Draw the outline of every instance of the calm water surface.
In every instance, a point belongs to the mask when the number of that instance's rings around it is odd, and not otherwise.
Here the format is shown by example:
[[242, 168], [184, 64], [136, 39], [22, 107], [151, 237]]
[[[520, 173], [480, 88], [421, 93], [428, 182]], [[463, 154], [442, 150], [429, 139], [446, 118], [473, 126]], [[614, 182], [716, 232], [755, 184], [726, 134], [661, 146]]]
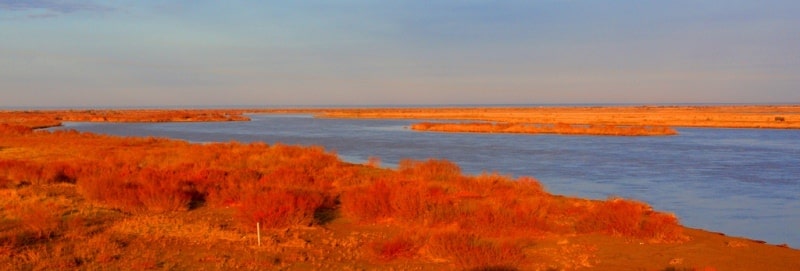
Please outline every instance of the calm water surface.
[[117, 135], [156, 136], [176, 138], [196, 142], [231, 141], [318, 145], [335, 152], [346, 161], [363, 163], [370, 156], [380, 157], [383, 166], [394, 167], [401, 158], [417, 159], [442, 158], [455, 162], [468, 174], [495, 172], [516, 176], [533, 176], [542, 182], [551, 193], [599, 199], [616, 196], [641, 200], [650, 203], [655, 209], [676, 213], [684, 225], [777, 243], [786, 243], [795, 248], [800, 247], [800, 130], [724, 129], [678, 129], [681, 135], [669, 137], [620, 137], [431, 133], [415, 132], [405, 128], [413, 121], [401, 120], [363, 120], [317, 119], [307, 115], [251, 115], [252, 122], [125, 124], [103, 123], [66, 123], [65, 128]]

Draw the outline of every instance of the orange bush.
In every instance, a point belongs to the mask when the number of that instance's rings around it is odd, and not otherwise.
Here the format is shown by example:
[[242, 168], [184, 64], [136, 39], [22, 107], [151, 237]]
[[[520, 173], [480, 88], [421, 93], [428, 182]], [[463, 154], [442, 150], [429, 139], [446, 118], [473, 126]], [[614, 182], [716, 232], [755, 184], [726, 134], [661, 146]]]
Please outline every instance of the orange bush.
[[362, 221], [374, 221], [385, 218], [391, 217], [394, 211], [391, 202], [391, 187], [384, 181], [378, 181], [370, 185], [362, 187], [358, 187], [344, 192], [341, 197], [341, 208], [344, 213], [350, 216], [358, 219]]
[[41, 163], [24, 161], [4, 160], [0, 160], [0, 186], [35, 184], [45, 184], [66, 182], [67, 183], [74, 183], [76, 172], [74, 168], [67, 163], [60, 161], [54, 161], [46, 163]]
[[325, 200], [324, 196], [317, 192], [305, 190], [289, 190], [270, 188], [266, 188], [248, 192], [242, 192], [246, 193], [243, 197], [241, 203], [237, 208], [239, 217], [243, 227], [248, 228], [258, 223], [265, 228], [276, 228], [292, 226], [310, 226], [314, 221], [314, 216], [316, 211], [324, 206]]
[[180, 211], [184, 211], [189, 209], [192, 199], [192, 195], [182, 190], [179, 183], [169, 180], [152, 180], [145, 182], [141, 182], [136, 192], [137, 199], [148, 211], [157, 212]]
[[391, 217], [405, 221], [416, 221], [425, 219], [427, 210], [426, 205], [432, 202], [426, 201], [428, 195], [426, 187], [422, 183], [414, 182], [402, 181], [404, 182], [393, 182], [391, 187], [386, 187], [388, 193], [384, 193], [382, 196], [386, 197], [386, 203], [389, 207], [385, 209], [391, 213], [386, 217]]
[[473, 200], [466, 204], [462, 204], [460, 215], [462, 216], [456, 220], [461, 222], [461, 228], [488, 236], [502, 236], [529, 235], [549, 231], [548, 224], [548, 220], [553, 219], [547, 200], [543, 198], [523, 198], [519, 199], [511, 198], [492, 198], [492, 199], [480, 201]]
[[452, 260], [460, 269], [470, 269], [507, 268], [512, 269], [526, 258], [520, 246], [510, 243], [506, 243], [483, 239], [476, 235], [462, 232], [443, 232], [434, 235], [430, 238], [427, 244], [427, 248], [430, 253], [437, 257], [448, 259]]
[[687, 240], [687, 238], [683, 233], [683, 227], [680, 226], [678, 219], [674, 215], [654, 212], [651, 212], [647, 214], [641, 226], [638, 236], [639, 237], [646, 239], [652, 242], [668, 242], [666, 243], [681, 242]]
[[143, 209], [144, 205], [140, 202], [138, 194], [139, 184], [132, 182], [118, 179], [108, 176], [88, 176], [79, 179], [77, 183], [79, 192], [89, 199], [95, 201], [110, 205], [110, 206], [128, 211], [138, 211]]
[[371, 242], [370, 247], [380, 261], [390, 261], [399, 258], [411, 258], [416, 255], [421, 247], [419, 241], [411, 237], [407, 234], [401, 234], [384, 241]]
[[419, 181], [454, 181], [458, 180], [462, 177], [460, 168], [455, 164], [447, 160], [431, 159], [424, 161], [417, 161], [405, 159], [399, 162], [398, 170], [400, 174], [415, 178]]
[[578, 222], [578, 230], [582, 232], [599, 232], [608, 234], [641, 238], [656, 242], [662, 242], [679, 241], [683, 240], [682, 229], [673, 215], [654, 212], [651, 207], [646, 204], [630, 200], [618, 199], [614, 199], [610, 199], [595, 206]]
[[586, 231], [597, 231], [616, 235], [631, 236], [637, 234], [641, 224], [643, 216], [646, 212], [650, 211], [650, 207], [643, 203], [628, 200], [618, 199], [610, 199], [597, 206], [582, 222], [588, 227]]
[[76, 180], [77, 170], [67, 162], [59, 161], [51, 161], [51, 162], [44, 164], [41, 171], [41, 179], [46, 183], [75, 183]]
[[387, 219], [391, 219], [397, 222], [412, 224], [421, 224], [427, 226], [450, 223], [457, 217], [458, 208], [455, 202], [455, 195], [447, 193], [443, 187], [435, 183], [428, 183], [424, 181], [402, 181], [380, 180], [372, 184], [352, 189], [343, 193], [340, 198], [342, 212], [363, 222], [375, 222]]
[[27, 230], [35, 234], [37, 238], [41, 239], [45, 238], [49, 238], [56, 232], [60, 225], [61, 221], [61, 217], [59, 211], [52, 205], [40, 203], [26, 205], [22, 211], [20, 217], [23, 227]]
[[416, 184], [412, 182], [400, 182], [392, 189], [391, 202], [394, 212], [393, 217], [399, 218], [408, 223], [427, 225], [425, 226], [441, 225], [451, 223], [457, 219], [459, 211], [457, 204], [456, 195], [448, 192], [447, 189], [436, 183], [430, 184]]
[[30, 184], [37, 181], [41, 175], [41, 168], [32, 163], [24, 161], [6, 160], [0, 160], [0, 184], [4, 187]]
[[0, 123], [0, 134], [4, 134], [19, 135], [27, 134], [32, 132], [32, 128], [22, 125], [14, 124]]

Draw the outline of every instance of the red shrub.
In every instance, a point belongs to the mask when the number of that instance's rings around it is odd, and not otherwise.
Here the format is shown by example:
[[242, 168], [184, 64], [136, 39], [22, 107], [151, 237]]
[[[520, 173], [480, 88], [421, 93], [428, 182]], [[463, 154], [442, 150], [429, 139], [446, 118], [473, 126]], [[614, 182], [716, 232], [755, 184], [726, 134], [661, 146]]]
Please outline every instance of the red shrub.
[[687, 237], [683, 233], [683, 228], [679, 223], [678, 219], [674, 215], [654, 212], [652, 212], [645, 218], [638, 236], [649, 240], [652, 242], [680, 242], [685, 241]]
[[384, 181], [378, 181], [370, 185], [349, 190], [342, 194], [340, 199], [341, 203], [341, 209], [345, 214], [365, 222], [391, 217], [394, 212], [391, 201], [392, 188]]
[[429, 159], [429, 160], [423, 162], [410, 160], [404, 160], [400, 161], [398, 169], [400, 173], [424, 181], [442, 181], [442, 182], [459, 180], [462, 177], [460, 168], [455, 164], [446, 160]]
[[314, 184], [315, 180], [310, 171], [298, 165], [282, 165], [274, 169], [269, 173], [261, 177], [259, 181], [263, 183], [275, 186], [298, 187], [308, 187]]
[[373, 251], [379, 260], [386, 261], [390, 261], [399, 258], [411, 258], [416, 255], [421, 246], [411, 238], [404, 234], [402, 234], [390, 239], [372, 243], [370, 246]]
[[159, 180], [155, 179], [149, 181], [143, 182], [138, 186], [137, 193], [138, 201], [142, 203], [143, 207], [150, 211], [157, 212], [180, 211], [188, 210], [192, 198], [191, 194], [184, 192], [176, 181], [168, 180]]
[[0, 134], [21, 135], [32, 133], [32, 128], [26, 126], [13, 124], [0, 123]]
[[548, 195], [543, 185], [539, 181], [532, 177], [519, 177], [514, 183], [513, 181], [515, 191], [520, 195], [531, 196], [544, 196]]
[[101, 175], [99, 176], [88, 176], [79, 179], [77, 183], [79, 192], [88, 199], [106, 204], [129, 211], [136, 211], [143, 208], [143, 204], [139, 201], [139, 197], [138, 193], [139, 185], [129, 181], [121, 180], [108, 176]]
[[428, 243], [428, 249], [434, 256], [451, 260], [461, 269], [496, 268], [513, 268], [521, 263], [525, 257], [520, 246], [509, 243], [499, 243], [494, 241], [481, 239], [477, 236], [472, 234], [460, 232], [443, 232], [435, 235], [431, 237]]
[[259, 191], [252, 191], [242, 196], [241, 204], [238, 207], [238, 215], [245, 228], [249, 228], [258, 223], [265, 228], [278, 228], [298, 225], [301, 226], [310, 226], [314, 221], [314, 215], [317, 210], [324, 206], [325, 198], [321, 193], [307, 190], [287, 190], [272, 188], [266, 188]]
[[615, 199], [611, 199], [594, 206], [577, 224], [577, 228], [579, 232], [600, 232], [615, 235], [626, 236], [645, 239], [654, 242], [673, 242], [682, 241], [685, 237], [682, 232], [682, 228], [679, 224], [677, 219], [673, 215], [655, 212], [647, 204], [631, 200]]
[[644, 203], [621, 199], [611, 199], [598, 204], [583, 217], [577, 227], [580, 232], [599, 232], [616, 235], [627, 236], [634, 236], [638, 231], [645, 212], [648, 212], [652, 209]]
[[29, 184], [37, 182], [41, 175], [41, 167], [35, 165], [29, 162], [10, 160], [0, 160], [0, 180], [5, 183], [0, 183], [4, 186], [14, 185]]
[[76, 178], [77, 174], [75, 168], [68, 163], [59, 161], [60, 162], [53, 162], [47, 163], [43, 166], [41, 176], [42, 180], [46, 183], [75, 183]]
[[40, 202], [26, 205], [23, 209], [20, 215], [23, 227], [34, 234], [40, 239], [44, 238], [48, 238], [56, 232], [60, 225], [61, 219], [60, 214], [54, 206], [50, 204], [45, 204]]

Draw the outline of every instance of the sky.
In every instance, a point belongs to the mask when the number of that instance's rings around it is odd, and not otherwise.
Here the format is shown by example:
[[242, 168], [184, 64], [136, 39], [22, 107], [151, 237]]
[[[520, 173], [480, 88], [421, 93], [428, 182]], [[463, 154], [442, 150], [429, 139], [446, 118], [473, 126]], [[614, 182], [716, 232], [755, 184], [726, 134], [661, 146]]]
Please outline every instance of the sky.
[[524, 1], [430, 0], [378, 1], [368, 0], [269, 1], [211, 0], [175, 1], [121, 0], [0, 0], [0, 107], [135, 107], [365, 105], [559, 104], [800, 103], [800, 0], [681, 0], [659, 1], [625, 0], [528, 0]]

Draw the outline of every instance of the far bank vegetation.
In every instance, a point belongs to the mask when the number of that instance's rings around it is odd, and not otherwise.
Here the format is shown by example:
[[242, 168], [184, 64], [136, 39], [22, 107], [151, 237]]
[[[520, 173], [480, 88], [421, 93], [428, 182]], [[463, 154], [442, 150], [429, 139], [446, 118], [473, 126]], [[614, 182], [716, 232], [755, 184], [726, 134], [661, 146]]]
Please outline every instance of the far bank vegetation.
[[633, 126], [603, 125], [581, 125], [560, 123], [554, 124], [541, 124], [507, 123], [475, 122], [445, 123], [423, 122], [411, 125], [411, 130], [424, 131], [448, 132], [483, 133], [506, 133], [529, 134], [548, 134], [571, 135], [589, 135], [612, 136], [661, 136], [676, 135], [677, 131], [669, 127], [661, 126], [643, 126], [639, 125]]

